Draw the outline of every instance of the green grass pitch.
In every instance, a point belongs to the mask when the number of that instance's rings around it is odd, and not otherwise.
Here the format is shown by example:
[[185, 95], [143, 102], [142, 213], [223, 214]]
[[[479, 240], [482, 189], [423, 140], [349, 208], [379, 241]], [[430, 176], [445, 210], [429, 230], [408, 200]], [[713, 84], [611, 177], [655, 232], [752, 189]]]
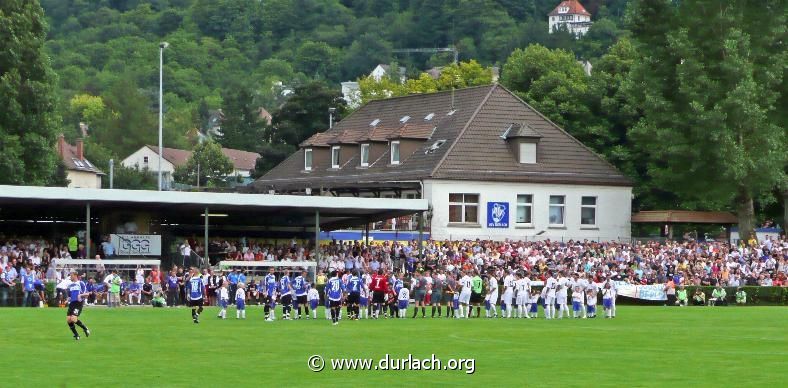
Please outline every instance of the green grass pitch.
[[[336, 386], [386, 384], [396, 386], [473, 384], [477, 386], [778, 386], [785, 382], [785, 368], [788, 351], [788, 307], [690, 307], [682, 308], [618, 306], [617, 319], [572, 320], [428, 319], [342, 321], [336, 328], [324, 319], [312, 320], [263, 322], [261, 306], [249, 306], [246, 320], [236, 320], [234, 308], [228, 309], [228, 320], [217, 320], [215, 307], [206, 309], [199, 324], [193, 324], [187, 308], [158, 309], [144, 308], [86, 308], [82, 318], [94, 334], [75, 342], [65, 322], [65, 309], [0, 309], [0, 326], [5, 329], [0, 348], [3, 386], [197, 386], [261, 386], [272, 383], [288, 386]], [[308, 370], [307, 358], [319, 354], [326, 359], [347, 357], [379, 359], [388, 353], [393, 357], [429, 357], [434, 353], [439, 359], [475, 358], [475, 373], [470, 375], [462, 371], [331, 371], [330, 364], [319, 374]]]

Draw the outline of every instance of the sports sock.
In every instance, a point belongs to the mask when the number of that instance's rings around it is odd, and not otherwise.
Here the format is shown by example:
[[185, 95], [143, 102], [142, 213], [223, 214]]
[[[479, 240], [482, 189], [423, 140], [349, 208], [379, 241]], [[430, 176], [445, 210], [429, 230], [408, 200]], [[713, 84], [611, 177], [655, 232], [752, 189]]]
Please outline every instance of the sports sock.
[[439, 304], [437, 307], [438, 317], [441, 317], [442, 313], [442, 308]]
[[241, 312], [241, 316], [244, 320], [245, 318], [245, 310], [242, 310]]
[[87, 331], [88, 329], [82, 322], [81, 320], [77, 320], [76, 325], [83, 329], [83, 330]]
[[70, 322], [68, 322], [68, 325], [74, 336], [74, 337], [78, 337], [79, 336], [74, 323]]
[[196, 311], [195, 309], [191, 309], [191, 314], [193, 319], [196, 319]]
[[480, 314], [481, 308], [480, 306], [476, 306], [476, 317], [479, 318], [480, 318]]
[[413, 314], [412, 318], [415, 318], [417, 315], [418, 311], [418, 307], [414, 307]]
[[426, 314], [425, 310], [426, 312], [426, 310], [424, 306], [421, 307], [422, 317], [424, 318]]
[[237, 310], [236, 313], [236, 317], [237, 319], [240, 318], [240, 310]]
[[431, 308], [431, 317], [433, 317], [434, 319], [436, 312], [436, 306], [433, 305]]

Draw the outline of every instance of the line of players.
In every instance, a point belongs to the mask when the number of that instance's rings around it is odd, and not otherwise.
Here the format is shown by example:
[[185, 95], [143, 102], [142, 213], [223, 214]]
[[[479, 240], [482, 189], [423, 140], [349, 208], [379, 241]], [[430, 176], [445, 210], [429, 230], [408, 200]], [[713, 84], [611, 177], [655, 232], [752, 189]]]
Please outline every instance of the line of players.
[[[403, 281], [395, 274], [386, 274], [381, 270], [373, 274], [345, 273], [333, 272], [325, 287], [326, 318], [337, 324], [341, 316], [341, 305], [345, 304], [349, 319], [389, 317], [405, 318], [412, 291], [415, 302], [414, 319], [421, 307], [422, 317], [426, 317], [426, 305], [432, 305], [432, 317], [441, 317], [443, 304], [447, 304], [446, 317], [472, 318], [472, 307], [476, 307], [476, 317], [480, 317], [480, 304], [484, 303], [486, 318], [498, 318], [499, 284], [493, 271], [489, 271], [485, 280], [474, 270], [460, 271], [458, 281], [450, 274], [440, 273], [433, 279], [428, 271], [412, 279], [410, 289], [405, 287]], [[596, 318], [597, 299], [601, 288], [603, 305], [606, 319], [615, 317], [616, 284], [609, 280], [600, 285], [586, 280], [584, 274], [573, 274], [568, 278], [564, 272], [549, 273], [542, 290], [538, 292], [525, 272], [511, 271], [503, 278], [503, 291], [500, 296], [501, 318], [537, 318], [540, 303], [546, 319], [579, 318]], [[273, 267], [260, 284], [266, 321], [276, 320], [276, 303], [282, 304], [282, 320], [301, 319], [303, 309], [305, 318], [315, 318], [319, 299], [318, 291], [307, 282], [307, 273], [303, 272], [291, 279], [287, 269], [278, 280]], [[188, 296], [194, 322], [197, 323], [205, 293], [205, 284], [194, 268], [188, 281]], [[235, 292], [236, 318], [245, 319], [246, 286], [241, 282]], [[226, 311], [229, 304], [229, 293], [225, 284], [218, 291], [220, 310], [218, 318], [226, 319]], [[572, 314], [569, 308], [569, 290], [572, 291]]]

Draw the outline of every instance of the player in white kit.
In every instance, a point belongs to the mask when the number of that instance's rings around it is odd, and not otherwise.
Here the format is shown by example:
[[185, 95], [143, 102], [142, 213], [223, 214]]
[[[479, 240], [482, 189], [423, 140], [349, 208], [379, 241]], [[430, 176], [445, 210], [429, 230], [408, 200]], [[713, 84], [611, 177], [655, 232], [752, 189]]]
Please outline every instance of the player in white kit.
[[556, 295], [557, 281], [553, 276], [552, 272], [550, 272], [544, 286], [546, 291], [545, 292], [544, 303], [545, 301], [545, 319], [553, 319], [555, 316], [555, 307]]
[[491, 315], [490, 309], [492, 311], [492, 318], [497, 318], [498, 314], [497, 310], [498, 294], [498, 282], [494, 275], [494, 271], [490, 271], [490, 274], [488, 280], [487, 294], [485, 299], [486, 301], [486, 317], [490, 319]]
[[512, 301], [514, 294], [515, 282], [515, 278], [511, 272], [504, 277], [504, 292], [502, 297], [503, 304], [506, 312], [502, 311], [502, 317], [511, 318], [513, 306], [512, 305]]
[[516, 295], [516, 318], [522, 318], [526, 316], [526, 305], [528, 301], [529, 297], [528, 293], [530, 286], [529, 282], [525, 277], [524, 279], [519, 272], [516, 276], [517, 280], [515, 281]]
[[459, 297], [460, 311], [459, 318], [469, 318], [470, 314], [470, 304], [469, 306], [472, 290], [472, 279], [466, 272], [462, 272], [463, 275], [460, 280], [461, 291]]
[[567, 317], [571, 317], [567, 304], [569, 281], [569, 279], [565, 277], [563, 273], [561, 272], [557, 281], [558, 286], [556, 292], [556, 302], [559, 307], [558, 315], [558, 319], [562, 319], [565, 311]]

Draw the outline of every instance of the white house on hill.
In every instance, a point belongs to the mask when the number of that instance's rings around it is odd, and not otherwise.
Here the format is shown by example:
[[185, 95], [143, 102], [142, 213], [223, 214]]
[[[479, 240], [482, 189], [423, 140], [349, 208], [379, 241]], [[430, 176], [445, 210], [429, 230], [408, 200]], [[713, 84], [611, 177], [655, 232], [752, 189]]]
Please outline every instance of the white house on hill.
[[578, 0], [564, 0], [548, 15], [549, 31], [551, 33], [561, 28], [565, 28], [571, 33], [578, 37], [586, 34], [593, 23], [591, 20], [591, 15]]

